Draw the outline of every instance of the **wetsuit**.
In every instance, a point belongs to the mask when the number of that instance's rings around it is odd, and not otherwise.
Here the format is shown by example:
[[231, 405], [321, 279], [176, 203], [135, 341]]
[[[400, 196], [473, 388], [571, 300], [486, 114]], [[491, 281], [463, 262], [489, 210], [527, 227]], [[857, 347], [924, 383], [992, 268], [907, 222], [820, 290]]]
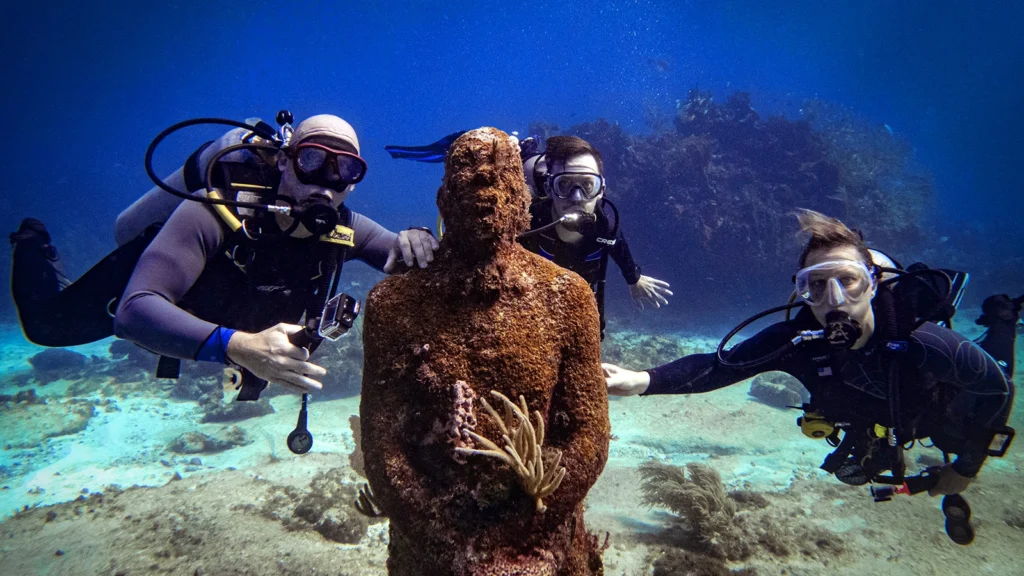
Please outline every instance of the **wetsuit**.
[[[601, 334], [603, 340], [605, 324], [604, 289], [608, 256], [612, 258], [620, 269], [627, 284], [634, 285], [640, 280], [641, 269], [634, 261], [619, 223], [614, 209], [604, 210], [612, 204], [603, 198], [596, 208], [597, 222], [579, 229], [584, 238], [579, 243], [571, 244], [560, 240], [554, 228], [525, 238], [520, 242], [525, 248], [550, 260], [562, 267], [577, 273], [590, 284], [597, 300], [600, 317]], [[553, 220], [550, 198], [533, 202], [530, 208], [532, 230], [550, 224]]]
[[[864, 347], [858, 350], [831, 351], [823, 340], [805, 342], [775, 360], [750, 368], [726, 367], [717, 362], [715, 354], [690, 355], [649, 371], [650, 385], [645, 394], [686, 394], [712, 391], [768, 371], [783, 371], [799, 379], [811, 394], [810, 407], [829, 421], [852, 423], [853, 428], [867, 428], [876, 424], [893, 427], [889, 399], [889, 365], [894, 358], [900, 363], [900, 413], [905, 426], [909, 425], [914, 438], [929, 438], [943, 451], [958, 455], [953, 465], [957, 473], [969, 477], [976, 476], [986, 456], [993, 429], [1005, 426], [1012, 405], [1014, 390], [995, 361], [978, 346], [955, 332], [931, 323], [925, 323], [911, 333], [904, 351], [891, 352], [876, 332]], [[727, 355], [728, 362], [737, 363], [761, 358], [782, 347], [802, 330], [821, 328], [810, 313], [798, 315], [794, 320], [773, 325], [733, 348]]]
[[[86, 344], [116, 334], [155, 352], [175, 358], [192, 359], [218, 326], [257, 332], [281, 322], [297, 322], [310, 300], [309, 292], [318, 284], [310, 279], [320, 276], [321, 264], [328, 255], [325, 243], [281, 237], [260, 244], [254, 259], [245, 272], [224, 252], [240, 245], [210, 207], [200, 203], [183, 201], [155, 187], [120, 215], [114, 230], [120, 246], [72, 284], [62, 274], [58, 255], [42, 222], [28, 218], [10, 238], [13, 245], [12, 292], [25, 336], [36, 344], [58, 347]], [[355, 246], [345, 249], [344, 260], [359, 259], [381, 270], [397, 235], [360, 214], [350, 213], [349, 227], [355, 231]], [[204, 188], [202, 175], [213, 154], [227, 146], [239, 143], [249, 131], [237, 129], [199, 147], [168, 181], [191, 192]], [[254, 154], [244, 150], [230, 153], [221, 160], [257, 170], [263, 184], [276, 187], [277, 169], [260, 163]]]
[[[244, 272], [227, 253], [229, 236], [227, 228], [207, 205], [187, 201], [179, 207], [142, 255], [126, 288], [115, 318], [116, 334], [159, 354], [182, 359], [193, 359], [219, 325], [255, 333], [281, 322], [295, 323], [300, 319], [323, 266], [325, 242], [285, 237], [271, 239], [258, 250]], [[353, 212], [349, 226], [355, 230], [355, 246], [345, 252], [344, 260], [359, 259], [381, 271], [397, 235], [365, 217]]]

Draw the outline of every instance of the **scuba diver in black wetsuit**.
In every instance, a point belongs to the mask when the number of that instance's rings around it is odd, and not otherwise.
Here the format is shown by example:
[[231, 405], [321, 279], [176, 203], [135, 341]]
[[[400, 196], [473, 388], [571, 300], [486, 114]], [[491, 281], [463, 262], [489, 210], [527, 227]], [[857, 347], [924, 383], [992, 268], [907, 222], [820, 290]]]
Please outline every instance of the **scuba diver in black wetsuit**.
[[[811, 394], [798, 423], [807, 436], [826, 439], [836, 448], [821, 467], [847, 484], [881, 483], [897, 487], [876, 489], [876, 500], [884, 500], [896, 493], [928, 492], [932, 495], [946, 495], [947, 532], [956, 543], [968, 544], [973, 538], [966, 501], [959, 494], [973, 482], [987, 456], [1003, 456], [1014, 434], [1007, 424], [1015, 390], [995, 360], [975, 343], [913, 311], [948, 274], [924, 268], [910, 272], [878, 267], [859, 235], [838, 221], [807, 210], [799, 215], [803, 230], [811, 235], [800, 259], [800, 269], [795, 276], [796, 292], [804, 303], [772, 309], [745, 322], [722, 341], [717, 353], [691, 355], [641, 373], [604, 364], [610, 395], [686, 394], [713, 391], [770, 370], [784, 371], [799, 379]], [[926, 437], [947, 456], [946, 464], [914, 477], [904, 477], [903, 448]], [[724, 347], [735, 332], [756, 318], [794, 306], [803, 306], [795, 318], [768, 327], [726, 352]], [[1008, 339], [1012, 350], [1013, 328], [1009, 334], [993, 334], [994, 326], [1008, 323], [1012, 329], [1019, 308], [1000, 300], [1001, 306], [989, 305], [1000, 323], [986, 316], [992, 338]], [[950, 303], [949, 292], [931, 301], [943, 305]], [[893, 279], [883, 279], [883, 273], [902, 273]], [[942, 314], [948, 323], [952, 313], [947, 307]]]
[[[158, 136], [147, 153], [147, 170], [158, 186], [118, 217], [116, 235], [121, 246], [70, 286], [56, 268], [59, 260], [43, 224], [28, 218], [11, 238], [13, 250], [12, 290], [26, 338], [44, 346], [69, 346], [117, 335], [163, 356], [157, 375], [175, 377], [178, 368], [172, 358], [229, 363], [244, 368], [240, 399], [255, 399], [268, 380], [305, 394], [320, 389], [325, 370], [308, 359], [323, 337], [334, 339], [345, 332], [358, 311], [358, 302], [336, 291], [342, 263], [356, 258], [388, 273], [400, 262], [426, 267], [438, 245], [430, 233], [416, 228], [396, 234], [345, 207], [344, 200], [367, 171], [353, 127], [333, 114], [312, 116], [291, 129], [291, 114], [280, 113], [281, 133], [266, 124], [203, 119], [179, 123]], [[155, 145], [173, 131], [191, 125], [211, 122], [236, 126], [221, 139], [200, 148], [165, 183], [151, 170]], [[293, 324], [305, 316], [304, 325]]]
[[598, 303], [602, 340], [605, 326], [604, 299], [605, 280], [609, 256], [619, 266], [634, 301], [642, 311], [645, 302], [659, 309], [672, 294], [668, 283], [642, 274], [632, 255], [620, 226], [618, 210], [611, 201], [604, 198], [605, 182], [602, 157], [598, 151], [586, 141], [574, 136], [555, 136], [548, 139], [545, 154], [530, 154], [524, 160], [524, 172], [535, 198], [530, 207], [531, 230], [519, 237], [520, 243], [527, 249], [579, 274], [590, 284]]

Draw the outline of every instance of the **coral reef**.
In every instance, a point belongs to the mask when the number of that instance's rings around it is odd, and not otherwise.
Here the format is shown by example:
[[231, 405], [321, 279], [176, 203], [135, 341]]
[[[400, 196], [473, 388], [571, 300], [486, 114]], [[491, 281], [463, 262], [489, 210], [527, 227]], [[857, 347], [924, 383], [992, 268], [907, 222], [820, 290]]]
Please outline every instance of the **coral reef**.
[[84, 368], [88, 362], [88, 358], [84, 355], [74, 351], [61, 348], [49, 348], [32, 356], [27, 360], [37, 372], [56, 372], [65, 371], [76, 373]]
[[717, 341], [695, 337], [670, 337], [626, 330], [610, 331], [602, 344], [602, 357], [605, 362], [628, 367], [653, 367], [662, 365], [687, 355], [714, 352], [718, 343]]
[[[749, 94], [736, 93], [720, 104], [708, 93], [695, 89], [678, 102], [673, 129], [640, 136], [627, 133], [621, 126], [603, 120], [577, 125], [561, 132], [582, 137], [599, 149], [604, 157], [609, 199], [618, 204], [634, 254], [668, 255], [659, 263], [657, 257], [641, 258], [646, 267], [653, 260], [663, 270], [684, 266], [679, 277], [660, 276], [672, 282], [678, 300], [702, 301], [702, 308], [684, 312], [705, 324], [720, 320], [714, 313], [750, 301], [752, 310], [785, 297], [783, 293], [749, 294], [751, 286], [785, 286], [798, 250], [795, 224], [789, 214], [800, 206], [836, 216], [865, 231], [868, 239], [880, 247], [908, 249], [924, 241], [922, 222], [931, 197], [932, 184], [928, 174], [913, 163], [913, 148], [878, 125], [861, 121], [845, 110], [814, 101], [804, 105], [805, 119], [763, 118], [753, 109]], [[558, 133], [557, 127], [535, 126], [530, 133]]]
[[748, 394], [756, 400], [769, 406], [780, 408], [784, 408], [792, 406], [800, 406], [810, 400], [810, 396], [799, 380], [783, 372], [769, 372], [755, 376], [752, 380]]
[[687, 464], [685, 469], [652, 461], [642, 464], [639, 470], [642, 480], [643, 505], [652, 506], [664, 506], [685, 520], [699, 540], [710, 545], [715, 545], [731, 523], [736, 511], [736, 503], [728, 498], [719, 474], [711, 467], [697, 463]]
[[216, 437], [200, 432], [191, 432], [185, 433], [172, 440], [168, 447], [169, 451], [182, 454], [216, 453], [231, 449], [235, 447], [250, 444], [252, 441], [244, 430], [236, 426], [221, 428]]
[[734, 571], [729, 569], [724, 560], [677, 549], [667, 549], [662, 551], [653, 559], [653, 576], [756, 576], [757, 572], [752, 569], [746, 568]]
[[[643, 503], [650, 506], [661, 506], [672, 510], [684, 525], [685, 535], [681, 544], [697, 556], [683, 555], [665, 562], [682, 562], [681, 566], [692, 566], [695, 574], [718, 574], [713, 570], [724, 569], [721, 560], [738, 561], [748, 559], [759, 552], [773, 557], [782, 558], [798, 553], [803, 557], [819, 559], [825, 562], [846, 551], [842, 540], [831, 532], [799, 520], [774, 514], [769, 501], [763, 494], [746, 491], [735, 491], [727, 493], [718, 473], [706, 464], [690, 463], [684, 469], [656, 462], [649, 462], [641, 466]], [[712, 569], [707, 573], [699, 570]]]
[[74, 351], [60, 348], [49, 348], [32, 356], [27, 360], [33, 368], [33, 376], [42, 386], [58, 379], [76, 379], [81, 377], [89, 362], [89, 358], [84, 355]]
[[[521, 248], [514, 239], [528, 224], [528, 197], [517, 146], [503, 133], [492, 128], [467, 132], [452, 145], [437, 202], [447, 230], [432, 266], [389, 277], [374, 288], [367, 299], [363, 336], [365, 359], [360, 410], [364, 467], [377, 504], [390, 521], [388, 571], [394, 575], [602, 575], [601, 545], [583, 526], [583, 500], [606, 463], [610, 431], [606, 388], [601, 371], [598, 319], [594, 298], [584, 280]], [[536, 498], [524, 490], [514, 469], [501, 459], [455, 451], [478, 448], [473, 437], [502, 439], [501, 418], [479, 418], [480, 401], [496, 391], [511, 399], [522, 396], [526, 405], [538, 412], [545, 430], [541, 455], [546, 468], [558, 452], [566, 472], [558, 488], [543, 499], [544, 512], [538, 510]]]
[[108, 371], [115, 379], [121, 382], [131, 382], [150, 379], [153, 375], [158, 359], [157, 355], [142, 348], [127, 340], [115, 339], [109, 346], [108, 351], [113, 362]]
[[459, 453], [494, 457], [513, 468], [525, 492], [535, 499], [537, 511], [542, 512], [547, 511], [542, 499], [555, 491], [565, 476], [565, 467], [559, 467], [562, 453], [556, 451], [553, 460], [549, 461], [546, 472], [543, 453], [544, 431], [544, 422], [538, 410], [534, 412], [536, 425], [531, 423], [524, 397], [519, 396], [520, 406], [516, 405], [498, 391], [492, 391], [491, 394], [503, 402], [506, 416], [502, 417], [482, 398], [481, 403], [490, 415], [494, 423], [500, 428], [505, 445], [503, 448], [469, 430], [467, 432], [483, 449], [455, 448]]
[[261, 508], [261, 515], [280, 521], [289, 530], [295, 531], [312, 529], [331, 541], [346, 544], [357, 544], [366, 533], [369, 522], [367, 518], [354, 512], [349, 504], [355, 497], [355, 489], [348, 479], [348, 473], [340, 467], [317, 473], [305, 492], [289, 486], [278, 486], [273, 489]]
[[67, 435], [77, 434], [86, 428], [90, 420], [97, 412], [95, 406], [90, 402], [82, 400], [56, 400], [39, 397], [32, 391], [23, 391], [13, 395], [0, 398], [0, 414], [5, 432], [4, 438], [5, 448], [36, 448], [43, 444], [46, 439]]

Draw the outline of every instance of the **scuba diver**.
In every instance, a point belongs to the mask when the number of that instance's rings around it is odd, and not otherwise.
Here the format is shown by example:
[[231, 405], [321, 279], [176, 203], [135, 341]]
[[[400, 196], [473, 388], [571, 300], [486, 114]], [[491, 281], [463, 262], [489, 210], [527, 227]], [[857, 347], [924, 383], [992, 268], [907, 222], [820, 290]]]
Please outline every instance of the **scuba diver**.
[[[633, 302], [643, 311], [645, 304], [659, 308], [668, 302], [666, 297], [672, 295], [667, 282], [643, 275], [634, 260], [619, 224], [618, 210], [612, 202], [604, 197], [606, 186], [601, 155], [591, 144], [576, 136], [554, 136], [547, 139], [545, 152], [540, 152], [538, 139], [534, 136], [519, 142], [524, 166], [524, 174], [533, 198], [530, 208], [531, 229], [520, 236], [519, 241], [528, 250], [580, 275], [590, 284], [598, 304], [602, 341], [606, 327], [604, 298], [605, 280], [609, 255], [615, 261], [628, 285]], [[429, 145], [419, 146], [385, 146], [392, 158], [432, 163], [443, 163], [449, 146], [464, 132], [455, 132]]]
[[[598, 303], [602, 341], [606, 325], [604, 299], [605, 280], [609, 255], [620, 268], [635, 304], [643, 311], [645, 302], [657, 308], [668, 302], [666, 297], [672, 295], [667, 282], [643, 275], [634, 260], [620, 226], [618, 210], [612, 202], [603, 197], [606, 187], [601, 154], [590, 144], [576, 136], [553, 136], [546, 141], [546, 151], [542, 154], [534, 153], [524, 159], [524, 173], [535, 198], [530, 207], [531, 230], [521, 235], [519, 241], [525, 248], [577, 273], [590, 284]], [[530, 153], [529, 142], [525, 148]]]
[[[118, 217], [115, 232], [119, 247], [72, 284], [60, 271], [60, 259], [43, 224], [27, 218], [10, 238], [13, 246], [12, 291], [26, 338], [45, 347], [83, 344], [116, 334], [160, 355], [157, 377], [176, 377], [181, 359], [231, 364], [242, 368], [240, 401], [256, 399], [268, 380], [305, 394], [321, 389], [325, 370], [308, 359], [324, 337], [334, 340], [346, 331], [358, 312], [358, 302], [336, 291], [342, 263], [355, 258], [388, 273], [399, 264], [427, 266], [439, 244], [427, 230], [411, 229], [396, 234], [344, 206], [345, 199], [367, 172], [355, 130], [336, 115], [313, 115], [292, 128], [290, 112], [278, 114], [279, 132], [264, 122], [200, 119], [179, 123], [157, 136], [147, 153], [145, 168], [157, 186]], [[158, 142], [172, 132], [191, 125], [211, 123], [236, 126], [219, 140], [204, 144], [165, 182], [152, 171], [152, 157]]]
[[[794, 278], [796, 294], [803, 302], [774, 308], [743, 322], [722, 341], [716, 353], [689, 355], [662, 366], [638, 373], [605, 363], [608, 392], [618, 396], [701, 393], [719, 389], [767, 371], [783, 371], [797, 378], [810, 393], [810, 402], [799, 407], [805, 413], [797, 421], [806, 436], [827, 440], [835, 449], [820, 467], [851, 486], [875, 482], [884, 486], [872, 489], [877, 501], [884, 501], [896, 494], [942, 495], [948, 536], [959, 544], [969, 544], [975, 535], [970, 524], [970, 510], [960, 493], [974, 481], [988, 456], [1003, 456], [1014, 436], [1007, 424], [1015, 389], [996, 360], [980, 347], [948, 328], [927, 320], [941, 318], [948, 327], [967, 275], [915, 266], [906, 271], [879, 266], [859, 234], [838, 220], [806, 209], [798, 214], [802, 230], [811, 236], [799, 259], [800, 267]], [[907, 478], [902, 451], [926, 437], [945, 454], [945, 464]], [[992, 338], [1013, 339], [1020, 304], [1003, 297], [984, 314]], [[725, 347], [731, 337], [759, 317], [800, 306], [796, 317], [767, 327], [726, 352]], [[998, 330], [1010, 325], [1010, 335]]]

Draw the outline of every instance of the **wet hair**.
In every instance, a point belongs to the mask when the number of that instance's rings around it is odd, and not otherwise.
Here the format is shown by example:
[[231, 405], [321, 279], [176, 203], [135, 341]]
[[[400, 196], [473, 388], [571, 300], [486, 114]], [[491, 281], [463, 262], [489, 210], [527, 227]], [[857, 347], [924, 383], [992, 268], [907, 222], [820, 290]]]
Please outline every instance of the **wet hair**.
[[565, 164], [570, 159], [582, 155], [589, 154], [595, 158], [599, 172], [603, 175], [603, 160], [600, 153], [589, 143], [581, 138], [574, 136], [554, 136], [547, 139], [545, 152], [547, 165], [550, 167], [553, 163]]
[[842, 246], [851, 246], [857, 251], [863, 261], [870, 269], [873, 265], [873, 259], [860, 233], [846, 226], [842, 221], [808, 209], [799, 209], [795, 214], [799, 222], [802, 233], [808, 233], [810, 237], [800, 256], [799, 263], [800, 268], [805, 267], [806, 260], [810, 252], [817, 250], [825, 250]]

